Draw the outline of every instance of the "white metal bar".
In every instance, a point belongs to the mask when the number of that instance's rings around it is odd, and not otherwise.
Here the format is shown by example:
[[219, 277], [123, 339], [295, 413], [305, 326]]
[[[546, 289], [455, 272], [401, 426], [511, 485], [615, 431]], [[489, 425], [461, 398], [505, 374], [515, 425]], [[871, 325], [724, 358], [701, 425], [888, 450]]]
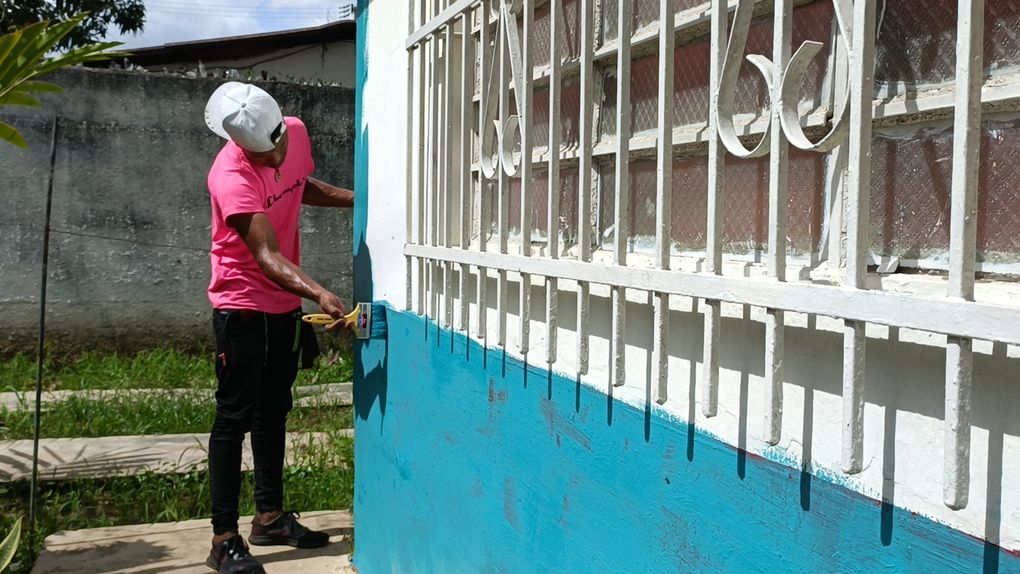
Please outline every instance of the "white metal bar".
[[436, 32], [441, 28], [449, 24], [463, 12], [480, 0], [459, 0], [435, 16], [425, 25], [412, 33], [408, 38], [405, 44], [406, 49], [411, 50], [418, 44], [429, 39]]
[[[444, 29], [444, 77], [442, 89], [443, 95], [443, 125], [441, 130], [442, 146], [442, 195], [440, 219], [443, 246], [448, 248], [452, 247], [453, 230], [451, 209], [454, 177], [453, 172], [453, 106], [454, 64], [456, 51], [454, 44], [454, 28], [455, 22], [451, 21]], [[443, 264], [443, 295], [444, 327], [452, 329], [453, 319], [453, 270], [451, 264]]]
[[655, 292], [653, 296], [653, 343], [652, 356], [653, 380], [655, 381], [653, 393], [653, 400], [660, 405], [665, 403], [668, 399], [668, 352], [670, 305], [670, 297], [669, 293]]
[[851, 99], [851, 123], [849, 140], [847, 252], [846, 286], [855, 289], [866, 289], [867, 257], [869, 249], [870, 229], [869, 224], [872, 129], [872, 102], [873, 98], [875, 6], [878, 0], [869, 0], [865, 2], [855, 2], [850, 61]]
[[[579, 194], [578, 203], [577, 253], [579, 262], [586, 263], [591, 261], [592, 229], [592, 191], [593, 103], [594, 94], [593, 83], [594, 74], [593, 61], [594, 39], [594, 4], [596, 0], [580, 0], [581, 47], [580, 54], [580, 94], [579, 143], [580, 153], [578, 169]], [[577, 310], [578, 366], [578, 375], [587, 374], [589, 363], [589, 300], [590, 288], [588, 283], [582, 281], [579, 286]]]
[[[615, 265], [626, 266], [629, 241], [630, 202], [630, 172], [629, 168], [630, 156], [629, 148], [631, 129], [631, 43], [625, 40], [630, 38], [633, 21], [633, 2], [619, 1], [617, 5], [617, 26], [619, 37], [617, 63], [617, 152], [615, 170], [616, 187], [614, 232], [615, 238], [614, 253]], [[614, 287], [613, 292], [613, 316], [612, 339], [613, 380], [614, 386], [623, 386], [626, 381], [626, 293], [622, 287]]]
[[[613, 250], [615, 265], [626, 265], [629, 240], [630, 191], [629, 170], [630, 153], [629, 148], [631, 129], [631, 84], [630, 80], [631, 52], [629, 42], [619, 42], [617, 69], [617, 85], [616, 120], [617, 124], [615, 177], [616, 181], [614, 234], [615, 238]], [[629, 37], [633, 18], [633, 6], [631, 2], [618, 2], [618, 32], [621, 38]]]
[[[470, 169], [472, 144], [472, 102], [474, 71], [473, 47], [474, 37], [470, 32], [474, 10], [467, 10], [462, 19], [461, 43], [462, 47], [461, 53], [460, 114], [461, 131], [459, 175], [460, 181], [460, 247], [465, 250], [470, 248], [472, 221], [472, 174]], [[470, 301], [468, 297], [469, 290], [470, 270], [469, 265], [461, 265], [459, 272], [460, 276], [459, 298], [460, 310], [459, 330], [466, 333], [470, 326]]]
[[[900, 99], [887, 102], [876, 100], [873, 107], [873, 117], [875, 124], [916, 125], [930, 121], [934, 118], [951, 115], [954, 105], [954, 90], [949, 90], [947, 95], [944, 90], [933, 96], [927, 95], [907, 100]], [[983, 86], [982, 91], [982, 104], [984, 113], [1020, 110], [1020, 84], [1014, 83], [1003, 86]], [[673, 131], [674, 146], [691, 147], [709, 143], [708, 123], [696, 123], [675, 127]], [[630, 147], [631, 156], [642, 155], [657, 148], [657, 135], [640, 134], [631, 138]], [[749, 115], [745, 118], [751, 123], [738, 123], [736, 128], [740, 137], [760, 135], [771, 122], [771, 118], [754, 119]], [[827, 110], [820, 110], [804, 117], [803, 129], [826, 127], [830, 122]], [[616, 142], [608, 140], [593, 147], [593, 157], [616, 158]], [[568, 150], [561, 154], [561, 161], [573, 161], [579, 159], [579, 151]], [[538, 150], [532, 158], [535, 163], [547, 162], [544, 150]]]
[[844, 144], [834, 149], [828, 162], [826, 184], [828, 193], [827, 204], [829, 210], [825, 230], [828, 238], [824, 248], [827, 252], [828, 268], [835, 277], [841, 270], [843, 244], [844, 199], [846, 192], [846, 175], [848, 156], [848, 145]]
[[[847, 249], [847, 264], [845, 288], [857, 290], [866, 290], [868, 248], [870, 227], [869, 222], [870, 196], [874, 59], [876, 0], [854, 2], [850, 63], [851, 105], [848, 172]], [[855, 474], [863, 469], [863, 442], [865, 363], [865, 322], [847, 321], [845, 329], [843, 382], [843, 443], [842, 464], [844, 473]]]
[[[438, 127], [437, 123], [438, 111], [438, 38], [434, 36], [428, 40], [429, 55], [428, 60], [428, 105], [426, 113], [427, 134], [426, 141], [426, 182], [423, 207], [424, 243], [435, 247], [435, 191], [437, 183], [438, 160], [437, 155]], [[434, 262], [428, 259], [424, 264], [424, 314], [427, 318], [436, 316], [434, 293]], [[430, 0], [427, 4], [430, 13], [438, 0]]]
[[[550, 259], [558, 259], [560, 248], [559, 234], [560, 204], [560, 192], [561, 112], [560, 108], [562, 43], [563, 27], [562, 0], [550, 0], [550, 61], [549, 110], [548, 118], [549, 128], [548, 156], [547, 243]], [[554, 275], [546, 279], [546, 324], [547, 328], [546, 345], [546, 361], [550, 366], [557, 360], [558, 313], [558, 280]]]
[[687, 297], [782, 310], [786, 312], [825, 316], [968, 338], [1020, 345], [1020, 306], [1007, 306], [939, 297], [931, 297], [890, 291], [850, 290], [841, 287], [802, 282], [777, 282], [761, 278], [739, 277], [635, 267], [626, 268], [567, 259], [553, 260], [476, 252], [411, 245], [406, 247], [405, 253], [416, 257], [433, 258], [518, 273], [553, 275], [565, 280], [613, 286], [649, 292], [663, 292]]
[[[413, 221], [413, 206], [414, 180], [413, 176], [414, 164], [415, 118], [414, 107], [415, 95], [417, 87], [415, 83], [415, 58], [420, 54], [421, 50], [409, 50], [407, 56], [407, 109], [405, 173], [406, 182], [405, 199], [405, 244], [413, 243], [414, 236]], [[409, 256], [406, 259], [406, 280], [405, 311], [410, 312], [413, 308], [414, 282], [413, 270], [414, 258]], [[415, 0], [408, 0], [408, 30], [409, 34], [415, 27]]]
[[[710, 70], [708, 168], [707, 262], [708, 272], [715, 275], [722, 273], [723, 219], [725, 184], [725, 151], [719, 136], [719, 89], [726, 49], [728, 8], [724, 0], [713, 0], [711, 9]], [[718, 410], [719, 357], [721, 318], [721, 306], [719, 301], [706, 300], [704, 350], [702, 380], [702, 414], [707, 417], [715, 417]]]
[[[481, 0], [481, 25], [479, 47], [480, 96], [479, 115], [479, 147], [484, 133], [488, 102], [486, 92], [486, 83], [490, 73], [489, 17], [490, 7], [489, 0]], [[487, 181], [484, 172], [478, 171], [479, 195], [478, 205], [479, 213], [478, 246], [479, 252], [486, 253], [489, 234], [491, 229], [489, 195]], [[484, 342], [487, 338], [487, 269], [481, 267], [477, 268], [477, 311], [478, 315], [476, 332], [476, 336]]]
[[626, 318], [626, 290], [621, 287], [614, 287], [612, 291], [613, 318], [612, 339], [613, 385], [618, 387], [626, 384], [626, 366], [625, 362], [626, 340], [625, 322]]
[[764, 400], [765, 408], [763, 430], [763, 437], [769, 445], [777, 445], [781, 439], [783, 408], [783, 389], [782, 385], [785, 344], [784, 330], [785, 326], [785, 316], [784, 311], [775, 309], [768, 309], [766, 314], [765, 329], [765, 395]]
[[704, 350], [702, 381], [703, 386], [702, 397], [702, 414], [706, 417], [715, 417], [718, 413], [719, 379], [719, 361], [721, 337], [720, 331], [722, 323], [721, 301], [705, 299]]
[[[769, 132], [774, 127], [770, 117], [765, 123], [766, 134], [749, 150], [736, 134], [735, 107], [736, 87], [742, 63], [745, 59], [746, 43], [755, 7], [755, 0], [741, 0], [738, 4], [728, 36], [723, 58], [722, 71], [716, 88], [717, 96], [716, 105], [718, 109], [716, 117], [719, 136], [728, 152], [741, 159], [759, 157], [769, 152]], [[766, 57], [750, 53], [746, 59], [758, 68], [770, 87], [773, 83], [773, 69]]]
[[946, 356], [946, 375], [944, 459], [944, 504], [955, 511], [966, 508], [969, 503], [971, 415], [971, 398], [973, 359], [972, 339], [955, 337], [949, 337], [947, 341]]
[[[782, 120], [782, 83], [776, 80], [772, 83], [771, 112], [773, 127], [770, 133], [769, 206], [768, 276], [775, 281], [785, 281], [787, 241], [787, 207], [789, 199], [789, 145], [780, 124]], [[765, 369], [765, 406], [763, 436], [768, 444], [777, 445], [781, 439], [783, 403], [784, 313], [780, 310], [768, 309], [766, 322]], [[792, 0], [774, 0], [773, 61], [777, 71], [776, 76], [786, 69], [791, 57], [792, 21]]]
[[[499, 119], [506, 118], [509, 114], [509, 52], [506, 25], [517, 25], [512, 22], [507, 22], [505, 16], [501, 14], [498, 37], [500, 67], [499, 68]], [[499, 253], [504, 254], [508, 253], [509, 213], [509, 183], [506, 169], [498, 169], [498, 231]], [[508, 287], [506, 272], [500, 270], [497, 286], [497, 305], [498, 323], [497, 344], [502, 347], [506, 346]], [[497, 0], [502, 4], [503, 0]], [[501, 8], [501, 13], [505, 11]]]
[[[789, 197], [789, 144], [780, 126], [782, 110], [778, 103], [782, 98], [782, 82], [775, 81], [772, 85], [771, 97], [773, 104], [770, 111], [772, 119], [769, 182], [769, 212], [768, 269], [769, 276], [778, 281], [785, 281], [786, 268], [787, 224], [787, 208]], [[785, 70], [791, 55], [790, 45], [792, 36], [792, 0], [775, 0], [774, 13], [773, 62], [777, 70]]]
[[[951, 211], [949, 297], [973, 301], [976, 255], [977, 210], [981, 133], [981, 88], [983, 72], [984, 0], [959, 0], [957, 35], [956, 94]], [[947, 344], [945, 435], [944, 502], [950, 509], [966, 508], [969, 500], [970, 466], [972, 355], [972, 340], [950, 337]]]
[[[659, 45], [658, 124], [656, 219], [656, 257], [657, 269], [669, 270], [672, 239], [673, 122], [675, 37], [674, 28], [675, 13], [673, 0], [660, 0], [659, 20], [660, 24]], [[665, 293], [655, 293], [653, 303], [653, 350], [652, 367], [654, 371], [654, 400], [659, 404], [664, 404], [668, 398], [668, 352], [666, 347], [669, 335], [669, 295]]]
[[[533, 104], [534, 100], [532, 71], [533, 67], [535, 21], [534, 20], [534, 0], [523, 0], [523, 48], [522, 52], [523, 92], [517, 91], [516, 96], [521, 117], [522, 158], [529, 158], [533, 156], [534, 143], [533, 130]], [[523, 161], [520, 169], [521, 181], [520, 187], [521, 199], [521, 256], [531, 258], [532, 236], [534, 226], [532, 173], [533, 175], [533, 162]], [[520, 319], [519, 348], [521, 355], [526, 356], [530, 349], [531, 297], [531, 276], [526, 274], [521, 279], [519, 298]]]
[[[426, 46], [422, 44], [417, 51], [419, 68], [418, 79], [419, 90], [418, 95], [418, 108], [417, 127], [418, 141], [417, 180], [417, 201], [415, 207], [416, 231], [416, 244], [425, 245], [425, 220], [427, 157], [428, 106], [429, 82], [428, 76], [429, 60], [426, 51]], [[425, 313], [425, 261], [419, 258], [416, 262], [416, 272], [417, 314], [422, 317]], [[420, 22], [425, 20], [426, 0], [418, 0], [417, 4]]]
[[842, 460], [843, 471], [848, 474], [858, 474], [863, 468], [863, 423], [866, 332], [864, 322], [847, 320], [844, 327], [843, 388], [843, 415]]
[[[439, 80], [439, 37], [433, 34], [428, 41], [431, 56], [430, 61], [430, 82], [429, 107], [427, 115], [429, 127], [429, 134], [427, 142], [428, 150], [428, 184], [426, 192], [426, 216], [427, 226], [426, 233], [428, 245], [433, 246], [437, 245], [436, 237], [437, 229], [436, 217], [438, 212], [435, 205], [437, 193], [439, 162], [437, 146], [439, 141], [438, 122], [440, 101], [438, 92]], [[427, 263], [426, 273], [427, 277], [426, 294], [428, 300], [426, 318], [437, 318], [436, 299], [435, 262], [430, 259]], [[431, 15], [440, 0], [430, 0], [429, 5], [429, 11]]]
[[[443, 157], [443, 107], [442, 87], [445, 80], [443, 76], [444, 70], [441, 64], [440, 36], [438, 32], [432, 36], [433, 58], [433, 108], [431, 114], [433, 133], [430, 139], [433, 147], [432, 158], [432, 181], [430, 189], [430, 246], [440, 246], [440, 219], [444, 170], [442, 161]], [[440, 293], [439, 289], [441, 269], [440, 262], [436, 260], [429, 260], [429, 269], [430, 317], [437, 325], [441, 323]], [[434, 14], [441, 10], [441, 3], [445, 0], [433, 0], [432, 7]]]
[[[702, 27], [708, 24], [710, 20], [711, 7], [709, 2], [704, 2], [701, 6], [681, 11], [675, 17], [674, 30], [678, 36], [690, 36], [691, 29]], [[632, 49], [638, 49], [645, 53], [647, 48], [657, 43], [659, 38], [659, 26], [648, 26], [634, 32], [631, 37], [631, 42]], [[611, 39], [603, 42], [593, 54], [593, 60], [597, 63], [615, 59], [618, 49], [618, 39]], [[535, 70], [535, 79], [544, 82], [548, 77], [548, 68], [540, 67]], [[574, 62], [568, 62], [563, 69], [564, 75], [577, 73], [578, 65]], [[729, 12], [735, 10], [738, 0], [729, 0], [727, 6]]]

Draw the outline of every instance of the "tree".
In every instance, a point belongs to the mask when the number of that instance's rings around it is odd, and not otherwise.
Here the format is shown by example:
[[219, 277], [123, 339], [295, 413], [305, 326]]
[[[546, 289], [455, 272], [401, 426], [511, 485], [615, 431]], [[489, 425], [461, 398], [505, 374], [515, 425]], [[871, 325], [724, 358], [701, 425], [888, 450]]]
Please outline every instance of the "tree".
[[121, 33], [132, 33], [142, 31], [145, 21], [145, 8], [143, 0], [1, 0], [0, 5], [0, 32], [9, 32], [40, 21], [66, 20], [76, 14], [88, 13], [87, 17], [72, 31], [59, 42], [56, 47], [61, 50], [81, 47], [98, 42], [105, 38], [110, 25], [114, 24]]
[[[33, 24], [25, 28], [0, 36], [0, 106], [13, 105], [40, 107], [40, 103], [33, 94], [45, 92], [55, 93], [62, 92], [61, 88], [51, 83], [36, 80], [36, 78], [64, 67], [90, 61], [104, 60], [122, 55], [109, 50], [122, 44], [115, 42], [109, 42], [86, 45], [48, 59], [44, 58], [86, 18], [87, 14], [80, 14], [65, 21], [52, 23], [46, 21]], [[0, 121], [0, 139], [24, 148], [28, 145], [23, 138], [12, 126]]]

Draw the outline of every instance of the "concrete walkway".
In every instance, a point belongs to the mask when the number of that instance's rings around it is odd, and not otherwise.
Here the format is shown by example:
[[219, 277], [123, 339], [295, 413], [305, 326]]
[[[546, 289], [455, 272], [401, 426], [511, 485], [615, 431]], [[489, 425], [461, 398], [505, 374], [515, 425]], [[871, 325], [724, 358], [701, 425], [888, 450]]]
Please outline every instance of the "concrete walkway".
[[[210, 547], [211, 527], [207, 519], [178, 523], [116, 527], [57, 533], [46, 538], [43, 549], [31, 574], [207, 574], [214, 572], [204, 564]], [[264, 564], [267, 574], [299, 573], [304, 574], [357, 574], [349, 560], [353, 524], [350, 512], [310, 512], [301, 516], [304, 525], [331, 533], [331, 544], [321, 549], [301, 550], [285, 547], [252, 547], [252, 553]], [[241, 535], [247, 535], [250, 517], [241, 519]]]
[[[43, 393], [41, 399], [43, 406], [66, 400], [72, 397], [99, 401], [114, 398], [120, 399], [127, 398], [142, 400], [147, 398], [165, 400], [192, 398], [196, 400], [213, 400], [214, 389], [122, 389], [114, 390], [48, 391]], [[294, 388], [296, 399], [295, 406], [349, 406], [353, 404], [352, 383], [337, 383], [335, 384], [299, 386]], [[0, 410], [12, 411], [33, 408], [35, 399], [34, 390], [25, 392], [8, 392], [0, 393]]]
[[[56, 480], [134, 475], [149, 472], [166, 473], [185, 473], [194, 468], [206, 464], [207, 456], [208, 434], [184, 434], [178, 435], [132, 436], [89, 438], [46, 439], [40, 441], [39, 460], [39, 477], [44, 480]], [[0, 441], [0, 483], [31, 478], [33, 445], [31, 440]], [[289, 433], [287, 437], [289, 463], [302, 448], [327, 439], [326, 433]], [[253, 469], [250, 440], [245, 440], [242, 463], [244, 470]], [[344, 431], [344, 436], [353, 437], [353, 429]]]

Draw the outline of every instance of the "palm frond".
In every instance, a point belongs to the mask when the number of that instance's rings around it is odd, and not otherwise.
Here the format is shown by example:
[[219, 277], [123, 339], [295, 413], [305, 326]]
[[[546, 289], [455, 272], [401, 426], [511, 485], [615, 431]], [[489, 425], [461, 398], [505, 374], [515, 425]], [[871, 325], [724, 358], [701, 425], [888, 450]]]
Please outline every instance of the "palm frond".
[[12, 530], [4, 539], [0, 544], [0, 573], [10, 564], [13, 559], [20, 539], [22, 518], [19, 518], [15, 524]]
[[[127, 54], [109, 51], [121, 45], [117, 42], [103, 42], [80, 47], [47, 59], [46, 55], [52, 53], [59, 43], [87, 17], [88, 13], [81, 13], [65, 21], [36, 23], [16, 31], [0, 36], [0, 105], [18, 105], [38, 107], [41, 103], [29, 93], [37, 92], [61, 92], [60, 88], [53, 84], [35, 80], [35, 78], [68, 66], [120, 57]], [[13, 126], [0, 122], [0, 138], [19, 147], [27, 147], [26, 142]]]

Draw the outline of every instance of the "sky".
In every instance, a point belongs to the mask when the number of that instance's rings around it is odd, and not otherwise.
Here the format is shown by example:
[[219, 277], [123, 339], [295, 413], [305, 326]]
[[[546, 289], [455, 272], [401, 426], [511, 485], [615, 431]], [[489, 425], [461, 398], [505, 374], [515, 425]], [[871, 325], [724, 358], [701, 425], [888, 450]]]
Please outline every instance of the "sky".
[[146, 0], [146, 21], [143, 33], [120, 35], [113, 25], [106, 40], [125, 42], [124, 48], [139, 48], [184, 41], [261, 33], [321, 25], [339, 18], [342, 6], [356, 4], [355, 0]]

